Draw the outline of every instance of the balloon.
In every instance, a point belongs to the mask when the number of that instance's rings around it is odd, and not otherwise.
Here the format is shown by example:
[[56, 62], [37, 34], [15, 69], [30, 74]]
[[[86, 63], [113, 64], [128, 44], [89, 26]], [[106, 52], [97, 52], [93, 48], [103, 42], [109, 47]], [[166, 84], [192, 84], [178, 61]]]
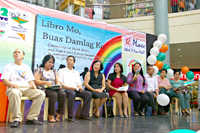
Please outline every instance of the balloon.
[[186, 74], [189, 70], [190, 69], [186, 66], [183, 66], [181, 69], [182, 74]]
[[161, 75], [159, 70], [157, 75]]
[[147, 58], [147, 62], [151, 65], [155, 64], [157, 60], [157, 59], [155, 55], [151, 55]]
[[169, 78], [169, 79], [173, 77], [174, 75], [174, 71], [172, 69], [168, 69], [167, 72], [167, 78]]
[[159, 53], [159, 49], [157, 47], [153, 47], [152, 49], [151, 47], [150, 54], [153, 55], [157, 56]]
[[168, 64], [164, 64], [162, 69], [166, 69], [166, 70], [170, 69], [170, 66]]
[[188, 71], [186, 74], [186, 76], [188, 80], [192, 80], [194, 77], [194, 73], [192, 71]]
[[159, 40], [163, 43], [165, 43], [166, 39], [167, 41], [167, 36], [164, 34], [159, 34], [157, 40]]
[[154, 74], [152, 75], [156, 76], [158, 72], [159, 71], [157, 66], [153, 66], [154, 68]]
[[166, 53], [168, 50], [168, 46], [165, 44], [164, 43], [159, 51], [163, 53]]
[[163, 62], [159, 61], [158, 61], [153, 65], [157, 66], [159, 70], [163, 68]]
[[168, 105], [170, 101], [169, 97], [165, 94], [159, 94], [157, 97], [157, 101], [160, 106], [164, 106]]
[[163, 61], [166, 57], [166, 55], [164, 53], [160, 52], [157, 57], [157, 61]]
[[160, 40], [156, 40], [153, 44], [153, 47], [157, 47], [159, 50], [162, 46], [162, 42]]

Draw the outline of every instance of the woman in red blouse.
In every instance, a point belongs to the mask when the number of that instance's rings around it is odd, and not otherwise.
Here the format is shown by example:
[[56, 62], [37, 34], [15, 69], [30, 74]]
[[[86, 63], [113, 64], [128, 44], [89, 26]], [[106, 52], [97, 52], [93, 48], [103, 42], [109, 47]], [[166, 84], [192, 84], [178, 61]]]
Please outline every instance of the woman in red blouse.
[[[119, 91], [118, 88], [123, 86], [127, 86], [127, 81], [126, 76], [125, 76], [121, 73], [123, 73], [123, 68], [122, 64], [118, 63], [117, 62], [114, 66], [114, 72], [109, 75], [107, 82], [108, 87], [110, 88], [109, 93], [109, 94], [111, 97], [115, 97], [117, 99], [117, 103], [119, 110], [119, 116], [123, 118], [125, 117], [126, 118], [128, 117], [127, 113], [128, 97], [127, 92], [125, 91]], [[122, 110], [122, 103], [123, 101], [124, 109], [122, 113]]]

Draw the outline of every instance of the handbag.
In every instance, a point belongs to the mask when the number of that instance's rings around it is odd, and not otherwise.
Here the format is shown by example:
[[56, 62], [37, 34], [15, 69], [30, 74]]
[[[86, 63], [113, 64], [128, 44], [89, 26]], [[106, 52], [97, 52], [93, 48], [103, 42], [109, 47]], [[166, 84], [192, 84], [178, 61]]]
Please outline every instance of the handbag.
[[145, 114], [146, 116], [150, 116], [152, 113], [152, 107], [148, 106], [146, 106], [145, 109]]
[[[113, 107], [111, 103], [111, 98], [109, 98], [108, 101], [109, 101], [107, 105], [106, 104], [107, 112], [107, 117], [109, 118], [110, 117], [114, 117], [113, 112]], [[102, 116], [105, 117], [106, 116], [105, 113], [105, 109], [103, 105], [103, 112]]]
[[184, 94], [190, 93], [189, 92], [189, 88], [186, 86], [181, 86], [177, 88], [176, 87], [175, 93], [177, 94], [181, 94], [179, 93]]

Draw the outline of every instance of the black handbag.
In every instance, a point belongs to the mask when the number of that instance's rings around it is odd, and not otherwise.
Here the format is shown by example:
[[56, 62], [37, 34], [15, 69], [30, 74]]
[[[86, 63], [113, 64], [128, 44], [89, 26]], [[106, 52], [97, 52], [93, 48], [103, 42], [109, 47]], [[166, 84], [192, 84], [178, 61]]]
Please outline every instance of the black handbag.
[[[113, 112], [113, 107], [111, 103], [111, 100], [113, 99], [109, 98], [108, 100], [108, 104], [106, 105], [107, 111], [107, 117], [109, 118], [110, 117], [114, 117]], [[105, 117], [105, 109], [103, 105], [103, 112], [102, 116]]]

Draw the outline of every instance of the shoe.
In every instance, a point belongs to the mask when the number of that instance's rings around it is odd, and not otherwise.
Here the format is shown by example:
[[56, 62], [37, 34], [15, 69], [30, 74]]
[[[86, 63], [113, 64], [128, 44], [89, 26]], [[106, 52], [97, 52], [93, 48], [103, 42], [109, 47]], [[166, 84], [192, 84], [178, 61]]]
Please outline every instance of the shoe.
[[53, 115], [48, 115], [48, 122], [53, 123], [57, 122], [55, 121], [57, 120], [55, 120]]
[[61, 115], [56, 113], [56, 114], [55, 118], [56, 116], [55, 120], [56, 122], [60, 122], [60, 119]]
[[70, 118], [70, 117], [66, 120], [69, 122], [74, 122], [73, 118]]
[[186, 111], [184, 112], [188, 115], [191, 115], [190, 112]]
[[157, 111], [159, 112], [156, 114], [167, 115], [169, 113], [165, 113], [161, 111]]
[[124, 115], [119, 115], [120, 118], [124, 118]]
[[130, 117], [128, 115], [124, 115], [125, 119], [126, 118]]
[[158, 115], [157, 114], [156, 111], [153, 111], [152, 114], [154, 116]]
[[145, 115], [142, 111], [139, 111], [138, 114], [142, 116], [146, 116]]
[[13, 128], [19, 127], [20, 123], [19, 121], [14, 121], [12, 122], [11, 122], [9, 126]]
[[85, 115], [83, 115], [79, 117], [81, 118], [79, 119], [86, 120], [93, 120], [91, 118]]
[[26, 124], [29, 125], [42, 125], [42, 122], [35, 120], [26, 120]]
[[138, 112], [134, 111], [134, 115], [136, 116], [139, 116]]

